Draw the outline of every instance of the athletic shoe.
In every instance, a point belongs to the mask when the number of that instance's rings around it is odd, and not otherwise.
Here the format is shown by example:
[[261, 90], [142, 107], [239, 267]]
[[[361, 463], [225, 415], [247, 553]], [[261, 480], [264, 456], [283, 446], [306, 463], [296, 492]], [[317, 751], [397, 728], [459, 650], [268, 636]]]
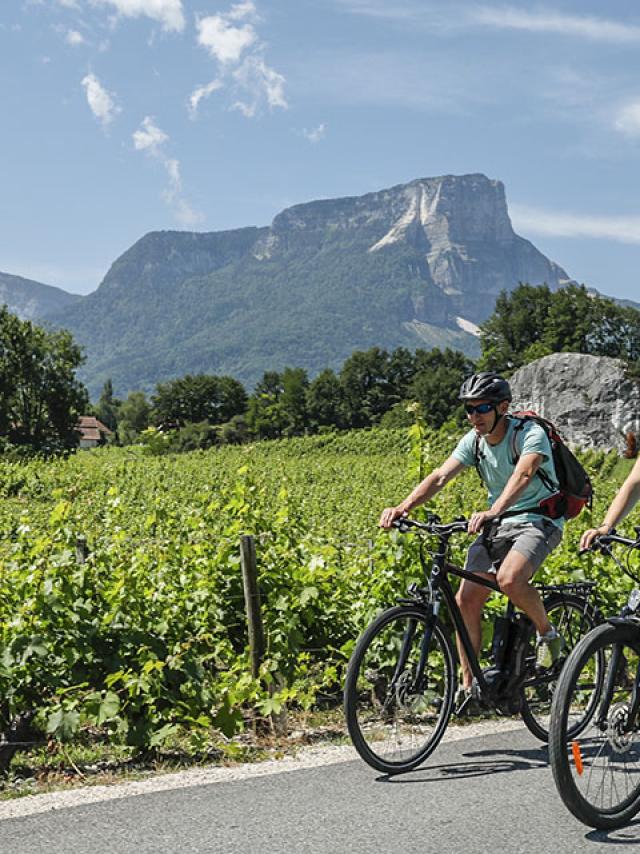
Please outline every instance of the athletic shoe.
[[557, 632], [556, 628], [552, 626], [551, 630], [544, 635], [538, 635], [536, 644], [537, 648], [536, 655], [536, 668], [540, 670], [549, 668], [560, 658], [565, 647], [565, 642], [562, 636]]

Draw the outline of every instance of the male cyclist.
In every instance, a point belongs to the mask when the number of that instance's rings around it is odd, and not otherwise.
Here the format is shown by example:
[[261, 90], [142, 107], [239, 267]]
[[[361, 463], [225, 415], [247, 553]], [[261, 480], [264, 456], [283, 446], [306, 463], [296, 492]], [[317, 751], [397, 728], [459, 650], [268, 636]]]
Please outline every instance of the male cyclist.
[[[397, 506], [383, 509], [379, 525], [388, 529], [395, 520], [431, 498], [465, 468], [476, 466], [488, 491], [489, 509], [473, 512], [469, 520], [468, 532], [479, 535], [468, 550], [465, 569], [485, 577], [494, 576], [500, 588], [534, 623], [537, 633], [537, 663], [540, 667], [549, 666], [561, 653], [564, 641], [550, 622], [538, 592], [529, 582], [545, 558], [561, 542], [563, 519], [552, 519], [531, 511], [558, 486], [549, 440], [543, 428], [528, 420], [518, 431], [516, 445], [518, 460], [514, 461], [512, 435], [517, 423], [508, 413], [511, 391], [508, 382], [496, 373], [487, 371], [472, 375], [462, 385], [459, 396], [464, 402], [467, 416], [472, 428], [460, 441], [450, 457], [437, 469], [432, 472]], [[463, 579], [456, 598], [476, 654], [480, 651], [482, 610], [490, 592], [487, 588]], [[462, 669], [462, 684], [456, 701], [459, 709], [473, 693], [473, 675], [459, 639], [458, 648]]]

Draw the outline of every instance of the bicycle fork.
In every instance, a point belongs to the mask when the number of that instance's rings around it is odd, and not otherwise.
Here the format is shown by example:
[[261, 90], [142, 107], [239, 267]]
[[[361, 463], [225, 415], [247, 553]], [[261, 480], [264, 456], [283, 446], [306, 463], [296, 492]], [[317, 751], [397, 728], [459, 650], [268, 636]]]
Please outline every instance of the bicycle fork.
[[[624, 657], [621, 644], [614, 644], [609, 665], [607, 672], [605, 686], [598, 716], [595, 725], [602, 731], [607, 730], [610, 708], [614, 694], [617, 676], [619, 675], [621, 666], [626, 668], [626, 661]], [[630, 732], [634, 729], [640, 708], [640, 667], [635, 674], [629, 711], [623, 726], [623, 732]]]
[[[420, 646], [420, 653], [418, 663], [411, 688], [411, 693], [420, 693], [424, 687], [426, 675], [426, 668], [433, 630], [437, 616], [439, 602], [432, 602], [427, 618]], [[409, 621], [405, 630], [399, 656], [390, 685], [391, 690], [395, 691], [397, 684], [403, 673], [410, 654], [415, 636], [418, 621], [414, 619]]]

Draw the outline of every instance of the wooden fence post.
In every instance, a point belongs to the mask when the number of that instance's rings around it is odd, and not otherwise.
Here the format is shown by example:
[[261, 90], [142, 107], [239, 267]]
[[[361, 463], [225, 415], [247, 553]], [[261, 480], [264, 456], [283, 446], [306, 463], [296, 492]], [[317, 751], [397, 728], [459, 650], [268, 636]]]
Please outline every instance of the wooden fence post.
[[[252, 676], [258, 679], [265, 651], [265, 643], [261, 612], [260, 596], [258, 586], [256, 552], [254, 537], [245, 535], [241, 537], [240, 546], [245, 605], [247, 617], [251, 668]], [[278, 735], [287, 735], [287, 713], [285, 705], [279, 712], [270, 714], [273, 731]], [[274, 693], [281, 684], [281, 679], [277, 673], [273, 675], [273, 682], [269, 687], [269, 694]]]
[[240, 542], [241, 562], [243, 581], [245, 605], [247, 617], [251, 668], [252, 676], [257, 679], [264, 654], [264, 635], [261, 614], [259, 589], [258, 588], [256, 554], [253, 536], [242, 536]]

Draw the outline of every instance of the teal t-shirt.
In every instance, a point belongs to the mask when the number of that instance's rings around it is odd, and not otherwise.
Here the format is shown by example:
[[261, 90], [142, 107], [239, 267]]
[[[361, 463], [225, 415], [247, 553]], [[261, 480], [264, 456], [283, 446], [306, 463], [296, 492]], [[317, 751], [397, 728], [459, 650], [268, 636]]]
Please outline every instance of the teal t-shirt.
[[[502, 440], [496, 445], [489, 444], [483, 436], [479, 441], [479, 466], [483, 481], [488, 490], [488, 502], [490, 506], [495, 502], [504, 489], [514, 470], [512, 433], [518, 422], [515, 418], [508, 417], [507, 430]], [[516, 439], [518, 452], [521, 457], [530, 453], [541, 454], [544, 458], [540, 467], [556, 488], [558, 483], [554, 467], [550, 442], [542, 427], [535, 423], [528, 421], [518, 432]], [[509, 507], [510, 511], [535, 507], [543, 500], [552, 494], [536, 474], [527, 487], [516, 501]], [[476, 433], [473, 428], [460, 441], [451, 455], [465, 466], [475, 467], [474, 451]], [[507, 517], [511, 521], [534, 521], [541, 518], [539, 514], [531, 513], [523, 513]], [[564, 525], [564, 518], [550, 520], [560, 527]]]

